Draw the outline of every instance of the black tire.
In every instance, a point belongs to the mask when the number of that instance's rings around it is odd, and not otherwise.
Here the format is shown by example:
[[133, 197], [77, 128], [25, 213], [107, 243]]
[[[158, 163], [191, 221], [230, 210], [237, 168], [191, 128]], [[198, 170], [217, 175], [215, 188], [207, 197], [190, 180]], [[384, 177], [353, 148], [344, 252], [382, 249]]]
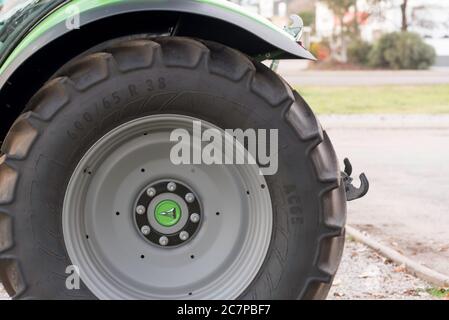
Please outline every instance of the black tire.
[[3, 144], [0, 163], [0, 278], [10, 296], [14, 298], [65, 299], [94, 297], [85, 286], [76, 291], [68, 291], [65, 286], [65, 269], [70, 263], [63, 239], [61, 221], [62, 204], [67, 183], [76, 165], [88, 148], [108, 131], [131, 119], [158, 113], [163, 108], [165, 113], [180, 113], [201, 118], [224, 128], [278, 128], [280, 137], [279, 170], [277, 175], [266, 177], [273, 202], [274, 230], [268, 255], [256, 278], [240, 298], [249, 299], [325, 299], [340, 261], [344, 244], [344, 228], [346, 216], [346, 200], [336, 156], [330, 141], [305, 101], [271, 70], [236, 51], [218, 44], [185, 38], [158, 38], [126, 41], [108, 48], [102, 52], [85, 55], [67, 64], [31, 100], [24, 113], [15, 122]]

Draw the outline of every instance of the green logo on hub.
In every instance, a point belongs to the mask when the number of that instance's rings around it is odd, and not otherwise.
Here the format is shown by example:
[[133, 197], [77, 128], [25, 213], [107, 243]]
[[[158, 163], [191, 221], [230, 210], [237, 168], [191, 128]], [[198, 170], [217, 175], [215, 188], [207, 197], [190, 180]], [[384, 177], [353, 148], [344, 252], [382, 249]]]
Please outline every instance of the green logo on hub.
[[156, 221], [161, 225], [165, 227], [170, 227], [178, 223], [181, 217], [181, 209], [178, 203], [172, 200], [162, 200], [156, 207], [154, 212]]

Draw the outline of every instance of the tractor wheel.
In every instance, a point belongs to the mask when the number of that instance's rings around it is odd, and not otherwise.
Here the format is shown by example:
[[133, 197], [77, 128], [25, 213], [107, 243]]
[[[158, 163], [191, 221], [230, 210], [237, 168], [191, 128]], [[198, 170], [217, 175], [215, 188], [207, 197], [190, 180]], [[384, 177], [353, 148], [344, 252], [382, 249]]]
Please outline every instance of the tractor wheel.
[[[0, 279], [12, 298], [63, 299], [81, 298], [124, 299], [322, 299], [326, 297], [340, 261], [344, 243], [346, 201], [336, 156], [330, 141], [305, 101], [271, 70], [234, 50], [218, 44], [185, 38], [172, 37], [120, 41], [100, 52], [84, 54], [65, 65], [31, 100], [23, 113], [14, 124], [3, 144], [0, 166]], [[277, 174], [262, 176], [255, 165], [175, 165], [170, 161], [171, 133], [175, 128], [192, 131], [192, 121], [201, 121], [203, 129], [278, 129], [279, 145]], [[75, 278], [78, 271], [81, 278], [79, 289]]]

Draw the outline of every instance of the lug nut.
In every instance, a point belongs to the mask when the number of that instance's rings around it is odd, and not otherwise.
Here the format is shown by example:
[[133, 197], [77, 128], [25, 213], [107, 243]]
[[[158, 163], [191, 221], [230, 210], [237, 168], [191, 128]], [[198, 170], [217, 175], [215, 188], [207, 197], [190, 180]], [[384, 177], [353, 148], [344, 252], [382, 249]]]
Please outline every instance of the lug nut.
[[146, 236], [150, 234], [151, 230], [150, 227], [145, 225], [145, 227], [144, 225], [141, 229], [142, 234]]
[[179, 235], [179, 236], [182, 241], [186, 241], [189, 237], [189, 233], [185, 231], [182, 231]]
[[195, 196], [191, 193], [187, 193], [185, 196], [185, 200], [189, 203], [193, 203], [195, 200]]
[[177, 186], [176, 185], [174, 182], [169, 182], [167, 185], [167, 187], [168, 191], [173, 192], [175, 191]]
[[149, 197], [154, 197], [156, 194], [156, 189], [151, 187], [152, 188], [149, 188], [146, 192]]
[[190, 215], [190, 218], [191, 222], [196, 223], [198, 223], [200, 219], [200, 218], [199, 214], [195, 213], [194, 213]]
[[161, 238], [160, 236], [159, 243], [162, 246], [167, 246], [169, 241], [167, 237], [166, 236], [162, 236]]
[[146, 208], [144, 206], [140, 205], [136, 208], [136, 212], [140, 215], [142, 215], [146, 212]]

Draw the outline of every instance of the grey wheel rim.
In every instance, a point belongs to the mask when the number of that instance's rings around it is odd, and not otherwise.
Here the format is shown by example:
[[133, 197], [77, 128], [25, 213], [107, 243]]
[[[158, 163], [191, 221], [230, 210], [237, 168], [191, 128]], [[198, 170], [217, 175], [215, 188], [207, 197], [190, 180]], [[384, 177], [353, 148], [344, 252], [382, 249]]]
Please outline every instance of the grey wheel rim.
[[[126, 123], [109, 132], [94, 144], [80, 161], [73, 173], [67, 188], [63, 206], [62, 220], [65, 245], [73, 265], [78, 267], [83, 281], [93, 294], [102, 299], [234, 299], [239, 297], [255, 278], [265, 259], [270, 243], [272, 228], [272, 208], [270, 194], [264, 178], [256, 165], [174, 165], [169, 159], [170, 151], [175, 142], [170, 141], [171, 130], [183, 128], [191, 132], [193, 118], [181, 115], [157, 115], [140, 118]], [[140, 235], [133, 217], [138, 195], [152, 183], [162, 180], [170, 180], [182, 182], [192, 188], [199, 198], [203, 214], [201, 226], [195, 236], [184, 244], [173, 248], [163, 248], [150, 244]], [[203, 129], [216, 128], [213, 124], [202, 121]]]

